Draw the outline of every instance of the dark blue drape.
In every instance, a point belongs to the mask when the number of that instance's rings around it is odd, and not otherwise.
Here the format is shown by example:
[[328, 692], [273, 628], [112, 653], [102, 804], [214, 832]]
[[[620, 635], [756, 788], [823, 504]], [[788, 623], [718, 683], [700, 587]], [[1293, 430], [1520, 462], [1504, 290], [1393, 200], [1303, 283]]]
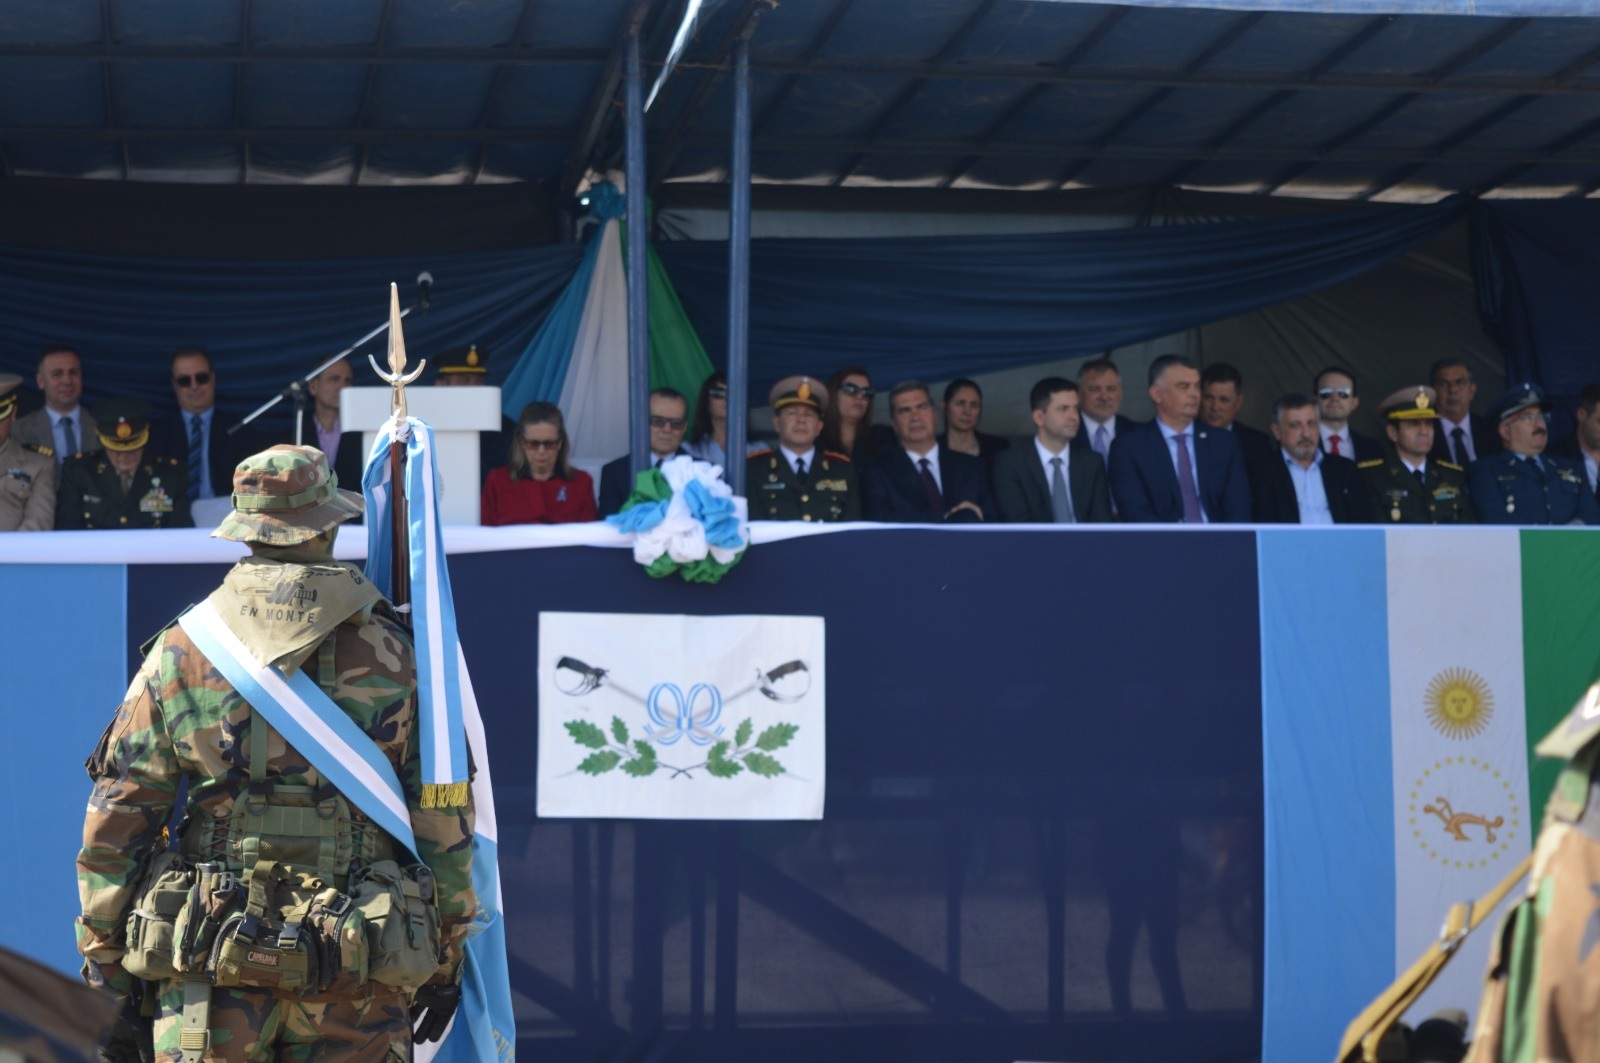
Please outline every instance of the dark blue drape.
[[[879, 239], [759, 240], [753, 242], [750, 293], [750, 365], [756, 391], [790, 372], [827, 376], [836, 367], [857, 362], [870, 366], [886, 383], [909, 377], [936, 379], [1094, 353], [1235, 315], [1320, 289], [1383, 265], [1452, 223], [1465, 208], [1463, 199], [1420, 207], [1367, 207], [1292, 218], [1032, 236]], [[662, 259], [714, 361], [726, 347], [726, 244], [719, 242], [659, 243]]]
[[[389, 282], [400, 283], [403, 306], [416, 302], [415, 277], [425, 268], [435, 276], [430, 310], [406, 318], [405, 332], [411, 364], [447, 347], [476, 341], [491, 353], [490, 380], [497, 383], [509, 370], [574, 269], [582, 249], [572, 244], [512, 251], [308, 261], [202, 261], [0, 249], [0, 369], [18, 371], [31, 382], [40, 347], [57, 341], [77, 347], [84, 361], [86, 401], [132, 395], [168, 407], [174, 402], [165, 367], [173, 347], [197, 343], [209, 349], [219, 375], [219, 405], [228, 413], [243, 413], [387, 319]], [[381, 336], [356, 355], [356, 383], [377, 384], [364, 358], [368, 349], [383, 357]]]
[[1560, 436], [1570, 423], [1570, 412], [1584, 386], [1600, 382], [1600, 359], [1596, 359], [1596, 337], [1600, 335], [1600, 303], [1594, 295], [1600, 287], [1600, 212], [1592, 201], [1481, 202], [1474, 207], [1472, 228], [1475, 274], [1485, 327], [1504, 351], [1510, 380], [1539, 382], [1563, 410], [1551, 432]]

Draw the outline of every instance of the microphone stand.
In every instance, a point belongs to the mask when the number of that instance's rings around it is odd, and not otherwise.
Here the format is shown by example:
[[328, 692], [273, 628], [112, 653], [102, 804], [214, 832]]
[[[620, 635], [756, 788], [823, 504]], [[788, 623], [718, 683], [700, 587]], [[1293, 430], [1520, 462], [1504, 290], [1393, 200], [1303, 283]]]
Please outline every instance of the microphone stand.
[[[390, 328], [391, 322], [387, 320], [358, 339], [350, 346], [329, 358], [309, 373], [292, 381], [289, 385], [264, 403], [239, 422], [228, 429], [228, 434], [234, 434], [286, 399], [295, 404], [295, 444], [301, 445], [303, 437], [303, 424], [309, 382], [330, 367], [354, 353], [358, 348]], [[398, 318], [404, 318], [412, 312], [414, 306], [399, 312]]]

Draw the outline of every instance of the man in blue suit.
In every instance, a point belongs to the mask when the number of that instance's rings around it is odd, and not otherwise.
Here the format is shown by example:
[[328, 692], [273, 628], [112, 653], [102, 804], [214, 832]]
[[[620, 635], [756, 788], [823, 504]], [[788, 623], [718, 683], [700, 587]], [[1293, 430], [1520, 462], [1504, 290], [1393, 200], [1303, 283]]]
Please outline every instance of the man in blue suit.
[[1119, 519], [1128, 522], [1242, 523], [1251, 520], [1251, 497], [1242, 450], [1232, 434], [1195, 423], [1201, 400], [1200, 373], [1193, 359], [1173, 354], [1157, 358], [1149, 368], [1149, 393], [1156, 410], [1156, 420], [1118, 435], [1111, 448], [1108, 479]]
[[1480, 522], [1493, 524], [1532, 525], [1600, 524], [1600, 504], [1588, 486], [1585, 467], [1576, 460], [1546, 453], [1548, 438], [1547, 415], [1551, 404], [1538, 384], [1525, 383], [1509, 389], [1489, 411], [1488, 420], [1496, 425], [1505, 450], [1473, 462], [1468, 469], [1469, 490]]
[[919, 381], [907, 381], [896, 386], [890, 393], [890, 413], [899, 445], [869, 462], [860, 474], [863, 516], [868, 520], [903, 523], [951, 523], [993, 520], [998, 515], [982, 459], [938, 446], [935, 433], [935, 412], [928, 387]]

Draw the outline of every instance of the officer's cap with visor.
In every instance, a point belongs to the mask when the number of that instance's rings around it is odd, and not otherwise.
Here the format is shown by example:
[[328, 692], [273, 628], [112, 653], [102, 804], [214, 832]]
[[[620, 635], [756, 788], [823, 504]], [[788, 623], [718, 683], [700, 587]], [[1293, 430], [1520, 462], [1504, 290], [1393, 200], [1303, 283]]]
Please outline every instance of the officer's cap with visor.
[[310, 446], [278, 445], [243, 460], [234, 471], [232, 502], [233, 509], [211, 536], [241, 542], [281, 546], [302, 544], [346, 521], [362, 516], [364, 505], [361, 495], [338, 488], [337, 476], [329, 469], [324, 453]]

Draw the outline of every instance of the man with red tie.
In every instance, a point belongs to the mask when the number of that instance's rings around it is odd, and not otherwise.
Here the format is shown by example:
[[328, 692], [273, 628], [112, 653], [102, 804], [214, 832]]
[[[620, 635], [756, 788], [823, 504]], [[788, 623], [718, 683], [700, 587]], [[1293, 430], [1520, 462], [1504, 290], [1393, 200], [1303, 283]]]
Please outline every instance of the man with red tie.
[[1353, 373], [1338, 367], [1327, 367], [1314, 378], [1313, 395], [1317, 403], [1320, 425], [1321, 447], [1324, 453], [1358, 462], [1384, 458], [1384, 449], [1378, 441], [1350, 431], [1349, 418], [1361, 404]]

